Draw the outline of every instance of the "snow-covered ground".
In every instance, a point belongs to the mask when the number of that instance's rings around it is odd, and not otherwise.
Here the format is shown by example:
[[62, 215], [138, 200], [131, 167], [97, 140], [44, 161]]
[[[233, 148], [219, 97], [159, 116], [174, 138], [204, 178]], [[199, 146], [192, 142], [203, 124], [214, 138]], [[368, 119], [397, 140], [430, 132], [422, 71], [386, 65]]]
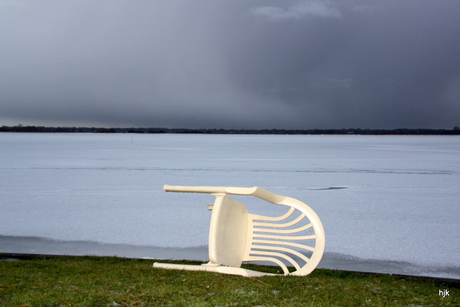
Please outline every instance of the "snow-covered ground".
[[[259, 186], [278, 194], [297, 198], [312, 207], [322, 220], [326, 233], [326, 253], [322, 267], [347, 268], [346, 260], [355, 264], [349, 269], [460, 278], [460, 136], [371, 136], [345, 135], [339, 136], [239, 135], [43, 134], [0, 133], [0, 252], [25, 252], [78, 254], [87, 252], [93, 254], [108, 254], [158, 258], [184, 258], [179, 254], [194, 258], [205, 256], [210, 214], [205, 206], [215, 199], [210, 195], [163, 192], [162, 185]], [[249, 211], [269, 215], [276, 215], [285, 211], [278, 206], [262, 203], [246, 197], [237, 199], [248, 205]]]

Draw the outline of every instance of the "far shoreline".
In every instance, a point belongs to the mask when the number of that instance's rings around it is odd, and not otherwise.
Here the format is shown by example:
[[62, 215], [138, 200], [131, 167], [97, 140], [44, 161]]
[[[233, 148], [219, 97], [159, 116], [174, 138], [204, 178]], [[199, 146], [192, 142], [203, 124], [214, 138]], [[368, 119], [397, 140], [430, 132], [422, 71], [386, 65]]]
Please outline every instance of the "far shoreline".
[[34, 126], [30, 125], [26, 126], [20, 125], [15, 126], [0, 126], [0, 132], [46, 133], [121, 133], [144, 134], [227, 134], [250, 135], [460, 135], [460, 128], [456, 126], [452, 129], [438, 129], [416, 128], [380, 129], [364, 129], [358, 128], [336, 129], [231, 129], [205, 128], [201, 129], [191, 128], [179, 128], [147, 127], [112, 128], [102, 127], [56, 127]]

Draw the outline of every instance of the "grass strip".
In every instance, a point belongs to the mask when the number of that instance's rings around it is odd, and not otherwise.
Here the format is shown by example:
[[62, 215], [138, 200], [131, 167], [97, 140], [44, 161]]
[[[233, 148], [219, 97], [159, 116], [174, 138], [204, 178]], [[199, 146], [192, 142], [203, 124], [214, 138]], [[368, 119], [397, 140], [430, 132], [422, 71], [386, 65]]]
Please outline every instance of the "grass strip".
[[[8, 255], [0, 255], [0, 285], [0, 306], [28, 307], [41, 306], [264, 306], [430, 306], [460, 306], [460, 281], [452, 280], [363, 273], [318, 269], [306, 277], [285, 276], [250, 278], [212, 273], [157, 269], [152, 267], [154, 260], [143, 260], [112, 257], [78, 256], [33, 256], [7, 260]], [[277, 267], [265, 267], [250, 265], [246, 268], [276, 272]], [[175, 263], [195, 264], [190, 261], [175, 261]]]

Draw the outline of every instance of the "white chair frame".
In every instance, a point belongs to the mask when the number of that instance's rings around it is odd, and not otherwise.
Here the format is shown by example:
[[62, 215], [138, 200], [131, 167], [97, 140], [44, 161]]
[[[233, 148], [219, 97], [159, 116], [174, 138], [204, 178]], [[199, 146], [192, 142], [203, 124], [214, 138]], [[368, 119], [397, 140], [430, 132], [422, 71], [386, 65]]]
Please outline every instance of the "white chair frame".
[[[164, 185], [164, 191], [171, 192], [207, 193], [217, 196], [213, 205], [208, 205], [208, 209], [213, 211], [211, 218], [209, 238], [209, 262], [201, 265], [189, 265], [162, 263], [153, 263], [155, 268], [208, 271], [236, 275], [246, 276], [281, 275], [261, 272], [245, 269], [240, 267], [243, 262], [273, 262], [282, 268], [284, 275], [291, 275], [304, 276], [310, 274], [318, 265], [324, 253], [325, 247], [325, 234], [321, 221], [315, 212], [304, 203], [296, 199], [275, 194], [258, 187], [247, 188], [233, 187], [172, 186]], [[249, 214], [245, 205], [227, 196], [228, 195], [237, 195], [254, 196], [271, 203], [290, 207], [284, 215], [277, 217], [271, 217]], [[288, 265], [295, 269], [291, 273], [288, 269]], [[304, 252], [310, 253], [309, 258]], [[296, 218], [295, 212], [300, 213]]]

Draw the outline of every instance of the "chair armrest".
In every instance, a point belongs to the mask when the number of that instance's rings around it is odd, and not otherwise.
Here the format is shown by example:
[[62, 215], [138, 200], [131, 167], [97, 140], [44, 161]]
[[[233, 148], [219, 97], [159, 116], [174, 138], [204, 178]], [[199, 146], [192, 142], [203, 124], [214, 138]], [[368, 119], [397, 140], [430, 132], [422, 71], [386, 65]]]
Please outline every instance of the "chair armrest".
[[223, 187], [201, 186], [180, 186], [164, 185], [164, 191], [169, 192], [175, 192], [198, 193], [221, 194], [239, 195], [250, 196], [254, 196], [273, 203], [278, 204], [282, 204], [286, 197], [268, 191], [259, 187], [241, 188], [243, 187]]

